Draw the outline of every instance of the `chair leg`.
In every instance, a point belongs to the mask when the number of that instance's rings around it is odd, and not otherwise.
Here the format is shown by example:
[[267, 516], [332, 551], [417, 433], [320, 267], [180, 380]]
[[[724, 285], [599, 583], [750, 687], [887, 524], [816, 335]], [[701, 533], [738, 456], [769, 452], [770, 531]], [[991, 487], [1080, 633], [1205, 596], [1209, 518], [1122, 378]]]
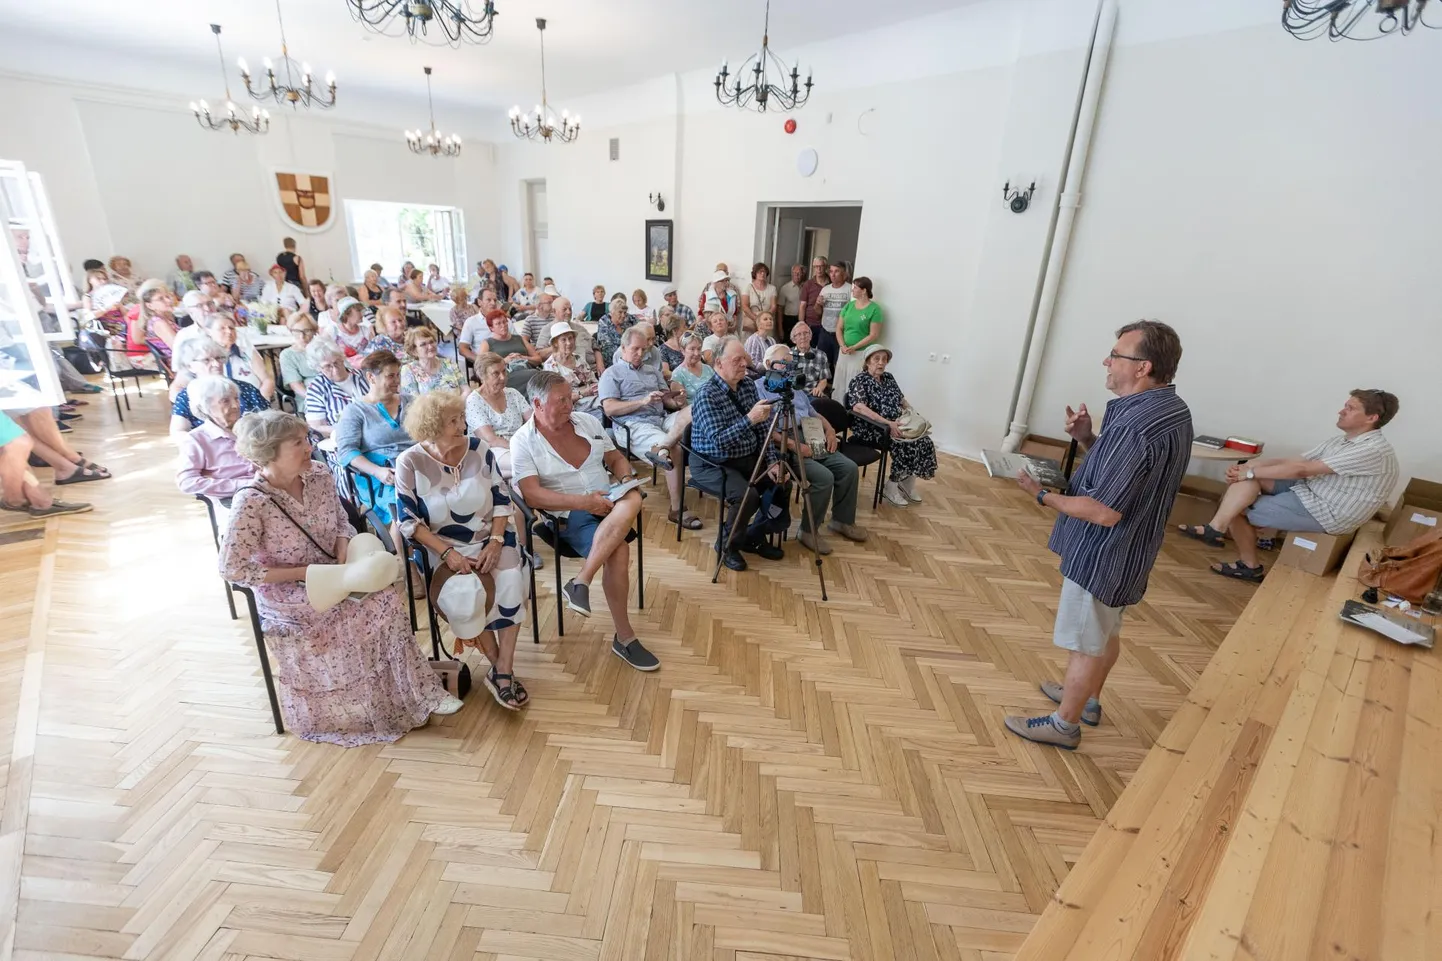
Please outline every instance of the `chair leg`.
[[560, 537], [559, 528], [555, 533], [554, 565], [555, 569], [557, 617], [558, 636], [564, 637], [564, 613], [565, 603], [562, 591], [561, 556], [559, 549]]
[[402, 559], [405, 573], [406, 590], [409, 608], [411, 634], [417, 633], [418, 627], [415, 599], [413, 587], [413, 578], [410, 558], [403, 555]]
[[886, 452], [882, 451], [881, 456], [877, 463], [878, 471], [873, 500], [873, 511], [877, 510], [881, 501], [883, 484], [886, 473]]
[[238, 615], [234, 601], [234, 593], [228, 582], [222, 580], [230, 613], [231, 620], [238, 620]]
[[539, 645], [539, 623], [538, 610], [537, 587], [535, 573], [535, 569], [532, 565], [530, 572], [530, 595], [531, 617], [533, 632], [533, 644]]
[[253, 595], [247, 593], [247, 602], [261, 666], [277, 735], [285, 733], [273, 676], [270, 666], [262, 628]]
[[129, 393], [127, 379], [122, 377], [121, 391], [127, 412], [131, 410], [131, 405], [129, 404], [128, 393]]
[[107, 378], [111, 386], [112, 396], [118, 418], [123, 424], [123, 415], [121, 408], [119, 394], [116, 385], [116, 381], [113, 375], [107, 366]]
[[643, 519], [644, 509], [637, 514], [636, 520], [637, 542], [638, 586], [638, 610], [644, 610], [645, 606], [644, 601], [644, 548]]

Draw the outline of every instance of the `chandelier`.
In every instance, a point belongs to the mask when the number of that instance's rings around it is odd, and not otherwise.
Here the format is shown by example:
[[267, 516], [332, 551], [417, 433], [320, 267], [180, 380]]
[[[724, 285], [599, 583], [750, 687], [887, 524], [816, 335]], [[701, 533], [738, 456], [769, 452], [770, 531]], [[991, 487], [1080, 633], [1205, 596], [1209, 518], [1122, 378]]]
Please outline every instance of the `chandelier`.
[[[479, 11], [474, 10], [470, 0], [347, 0], [352, 17], [376, 32], [388, 35], [399, 35], [397, 28], [402, 27], [412, 41], [459, 46], [462, 42], [485, 43], [492, 39], [496, 11], [492, 0], [485, 0]], [[429, 28], [434, 25], [439, 29], [433, 35]]]
[[313, 88], [312, 72], [309, 63], [299, 64], [289, 56], [279, 0], [277, 0], [277, 16], [282, 40], [281, 59], [278, 67], [284, 78], [283, 84], [278, 78], [277, 67], [268, 57], [263, 60], [266, 76], [266, 84], [258, 87], [252, 87], [250, 73], [244, 58], [239, 59], [238, 63], [247, 91], [254, 99], [261, 100], [272, 98], [278, 103], [296, 106], [330, 108], [336, 104], [336, 81], [333, 72], [325, 76], [326, 96], [318, 95]]
[[1344, 39], [1373, 40], [1396, 34], [1407, 35], [1419, 26], [1442, 30], [1442, 18], [1431, 24], [1424, 17], [1430, 0], [1283, 0], [1282, 26], [1290, 33], [1300, 39], [1309, 40], [1324, 37], [1333, 41]]
[[509, 115], [513, 132], [518, 138], [543, 141], [549, 143], [553, 138], [565, 143], [573, 142], [580, 134], [581, 116], [570, 117], [569, 111], [563, 111], [559, 125], [548, 104], [545, 81], [544, 34], [547, 21], [543, 18], [536, 18], [536, 25], [541, 34], [541, 66], [542, 92], [541, 103], [535, 106], [533, 114], [523, 114], [518, 105], [511, 108]]
[[[769, 48], [769, 0], [767, 0], [763, 39], [760, 51], [746, 59], [738, 70], [734, 80], [730, 80], [728, 63], [724, 60], [714, 83], [718, 101], [723, 105], [765, 112], [774, 101], [784, 110], [789, 111], [805, 104], [809, 98], [813, 82], [809, 71], [802, 90], [799, 74], [799, 65], [793, 65], [789, 72], [789, 85], [786, 66]], [[750, 65], [751, 82], [744, 87], [740, 79]], [[771, 82], [773, 74], [783, 82], [779, 85]]]
[[221, 28], [220, 24], [210, 24], [211, 28], [216, 40], [226, 98], [226, 116], [213, 116], [207, 102], [203, 99], [198, 102], [191, 102], [189, 106], [200, 125], [210, 130], [219, 130], [227, 128], [238, 134], [242, 130], [254, 134], [265, 134], [268, 130], [270, 121], [268, 112], [253, 106], [248, 118], [237, 111], [229, 90], [220, 38]]
[[420, 129], [404, 132], [410, 151], [419, 154], [429, 153], [433, 157], [445, 156], [449, 157], [458, 156], [461, 151], [461, 142], [459, 137], [455, 135], [444, 137], [438, 134], [434, 121], [433, 99], [431, 93], [431, 80], [432, 68], [428, 65], [424, 69], [427, 80], [428, 101], [430, 120], [430, 133], [424, 134]]

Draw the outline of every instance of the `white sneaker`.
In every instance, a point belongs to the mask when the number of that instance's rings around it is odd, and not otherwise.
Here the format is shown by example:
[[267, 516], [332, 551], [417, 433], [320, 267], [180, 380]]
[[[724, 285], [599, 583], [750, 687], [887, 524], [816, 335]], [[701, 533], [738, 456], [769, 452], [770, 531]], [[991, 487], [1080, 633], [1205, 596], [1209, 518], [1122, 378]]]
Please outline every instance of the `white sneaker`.
[[894, 506], [903, 507], [909, 506], [909, 501], [897, 483], [893, 481], [887, 480], [883, 486], [883, 497], [886, 501]]
[[455, 714], [464, 706], [464, 702], [460, 699], [448, 694], [446, 698], [430, 713], [438, 715], [447, 716]]
[[898, 483], [899, 488], [906, 498], [912, 503], [922, 503], [922, 498], [915, 490], [916, 477], [913, 475], [909, 475]]

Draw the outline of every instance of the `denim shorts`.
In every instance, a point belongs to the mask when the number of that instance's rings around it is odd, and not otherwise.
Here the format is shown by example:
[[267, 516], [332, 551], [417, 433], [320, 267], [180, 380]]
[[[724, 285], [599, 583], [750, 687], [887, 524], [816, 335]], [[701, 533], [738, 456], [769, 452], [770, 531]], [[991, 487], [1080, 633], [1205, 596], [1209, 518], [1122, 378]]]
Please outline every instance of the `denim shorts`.
[[1246, 514], [1248, 522], [1255, 528], [1275, 528], [1281, 531], [1298, 532], [1321, 532], [1324, 528], [1307, 510], [1296, 493], [1291, 489], [1299, 482], [1294, 479], [1274, 481], [1272, 493], [1259, 496]]
[[[589, 556], [597, 528], [605, 518], [583, 510], [571, 510], [567, 517], [561, 520], [560, 535], [563, 541], [582, 557]], [[627, 532], [626, 542], [630, 543], [636, 536], [634, 528]]]

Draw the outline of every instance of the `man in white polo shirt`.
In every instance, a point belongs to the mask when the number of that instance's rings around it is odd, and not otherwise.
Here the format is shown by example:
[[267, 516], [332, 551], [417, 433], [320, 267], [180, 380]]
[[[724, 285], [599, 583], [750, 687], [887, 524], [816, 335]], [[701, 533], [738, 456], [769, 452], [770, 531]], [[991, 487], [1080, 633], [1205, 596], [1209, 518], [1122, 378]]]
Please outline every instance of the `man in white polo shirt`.
[[1290, 532], [1348, 533], [1363, 525], [1392, 494], [1400, 474], [1396, 454], [1380, 429], [1394, 418], [1400, 405], [1395, 395], [1379, 389], [1354, 389], [1339, 413], [1336, 426], [1343, 432], [1296, 458], [1259, 460], [1229, 468], [1227, 476], [1230, 484], [1211, 523], [1179, 529], [1183, 534], [1213, 546], [1222, 546], [1224, 530], [1232, 536], [1240, 556], [1239, 560], [1211, 565], [1214, 573], [1243, 580], [1261, 581], [1264, 571], [1258, 560], [1256, 528], [1274, 528]]

